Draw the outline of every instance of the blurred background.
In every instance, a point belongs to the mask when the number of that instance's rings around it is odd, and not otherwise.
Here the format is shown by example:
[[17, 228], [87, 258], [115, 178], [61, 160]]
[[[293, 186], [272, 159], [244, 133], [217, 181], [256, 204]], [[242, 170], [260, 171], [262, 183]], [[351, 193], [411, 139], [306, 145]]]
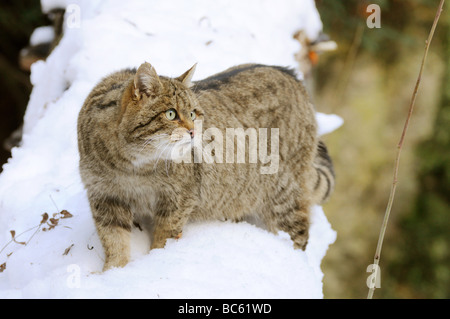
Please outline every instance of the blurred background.
[[[337, 242], [331, 246], [323, 264], [325, 298], [365, 298], [367, 294], [367, 267], [373, 260], [378, 238], [392, 183], [396, 147], [399, 141], [420, 67], [426, 41], [440, 1], [405, 1], [317, 0], [316, 4], [324, 24], [324, 30], [338, 45], [338, 49], [322, 57], [314, 71], [314, 98], [320, 111], [338, 114], [344, 118], [344, 126], [324, 138], [336, 164], [337, 177], [336, 192], [324, 209], [333, 227], [337, 232]], [[375, 291], [374, 298], [450, 298], [450, 211], [449, 207], [450, 193], [450, 76], [449, 71], [450, 7], [447, 1], [431, 45], [412, 118], [403, 147], [396, 195], [381, 255], [381, 288]], [[381, 28], [369, 29], [366, 24], [366, 7], [370, 2], [381, 6]]]
[[[336, 194], [323, 207], [332, 226], [337, 232], [337, 240], [330, 248], [323, 262], [325, 298], [366, 298], [368, 290], [366, 283], [368, 276], [367, 267], [372, 264], [379, 233], [391, 186], [396, 149], [403, 127], [418, 74], [426, 40], [440, 0], [344, 0], [315, 0], [324, 25], [324, 32], [339, 45], [337, 49], [313, 58], [314, 67], [309, 75], [308, 84], [318, 111], [337, 114], [345, 120], [344, 125], [336, 131], [324, 137], [335, 163], [337, 178]], [[403, 148], [396, 195], [381, 255], [381, 288], [375, 291], [374, 298], [450, 298], [450, 208], [450, 63], [450, 6], [447, 1], [431, 45], [413, 115]], [[0, 9], [0, 164], [5, 163], [10, 156], [10, 148], [18, 142], [13, 133], [19, 131], [32, 87], [29, 78], [29, 64], [48, 55], [54, 43], [28, 49], [26, 56], [20, 51], [28, 46], [31, 33], [37, 27], [52, 25], [57, 29], [60, 23], [61, 11], [43, 15], [39, 0], [1, 0]], [[370, 2], [381, 6], [381, 28], [368, 29], [366, 7]]]

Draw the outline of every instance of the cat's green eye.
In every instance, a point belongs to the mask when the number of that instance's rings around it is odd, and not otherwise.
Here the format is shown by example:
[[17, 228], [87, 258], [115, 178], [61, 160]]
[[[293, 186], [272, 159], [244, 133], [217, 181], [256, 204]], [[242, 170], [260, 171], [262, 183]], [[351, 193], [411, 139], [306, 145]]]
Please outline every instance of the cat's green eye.
[[190, 114], [191, 120], [195, 120], [196, 116], [196, 115], [195, 111], [194, 111], [190, 112]]
[[177, 113], [175, 109], [171, 109], [167, 110], [165, 114], [168, 120], [173, 120], [177, 117]]

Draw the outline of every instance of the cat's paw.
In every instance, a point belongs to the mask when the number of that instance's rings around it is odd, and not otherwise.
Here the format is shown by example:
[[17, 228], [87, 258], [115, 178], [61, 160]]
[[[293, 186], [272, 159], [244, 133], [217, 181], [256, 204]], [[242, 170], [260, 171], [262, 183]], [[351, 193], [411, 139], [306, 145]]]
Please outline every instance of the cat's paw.
[[174, 239], [178, 240], [179, 239], [182, 237], [182, 232], [179, 233], [179, 234], [174, 237]]

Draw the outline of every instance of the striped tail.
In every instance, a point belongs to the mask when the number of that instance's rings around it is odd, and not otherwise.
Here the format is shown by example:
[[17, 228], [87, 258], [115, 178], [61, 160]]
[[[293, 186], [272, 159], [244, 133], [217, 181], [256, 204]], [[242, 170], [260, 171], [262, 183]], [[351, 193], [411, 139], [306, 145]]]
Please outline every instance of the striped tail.
[[313, 195], [313, 202], [316, 204], [321, 204], [327, 201], [331, 195], [334, 188], [335, 182], [335, 175], [333, 165], [331, 158], [328, 153], [327, 149], [325, 145], [322, 141], [319, 141], [318, 146], [316, 157], [314, 161], [314, 167], [316, 168], [317, 178], [316, 182], [314, 186]]

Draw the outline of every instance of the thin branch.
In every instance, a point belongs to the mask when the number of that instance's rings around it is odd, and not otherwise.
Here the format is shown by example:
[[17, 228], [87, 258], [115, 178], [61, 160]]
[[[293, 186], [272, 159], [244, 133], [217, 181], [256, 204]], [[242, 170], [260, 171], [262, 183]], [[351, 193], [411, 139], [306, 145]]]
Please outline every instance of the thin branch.
[[[20, 235], [15, 236], [15, 233], [14, 235], [10, 241], [4, 245], [0, 251], [0, 255], [9, 244], [13, 242], [16, 242], [16, 239], [22, 235], [30, 231], [36, 229], [34, 228], [38, 228], [36, 232], [39, 230], [40, 226], [41, 225], [37, 225], [37, 226], [32, 227], [26, 230], [19, 234]], [[35, 234], [31, 235], [34, 236], [34, 235]]]
[[[445, 0], [441, 0], [437, 12], [425, 46], [425, 50], [416, 84], [412, 96], [407, 117], [404, 126], [400, 140], [397, 146], [397, 154], [395, 160], [393, 179], [393, 181], [387, 206], [382, 225], [374, 258], [374, 263], [375, 267], [373, 267], [374, 274], [374, 278], [377, 278], [377, 273], [379, 270], [379, 263], [383, 241], [387, 226], [393, 202], [398, 181], [398, 174], [401, 151], [402, 151], [403, 144], [412, 114], [423, 72], [424, 66], [428, 53], [429, 47], [442, 11]], [[372, 299], [375, 289], [375, 285], [369, 286], [368, 299]]]
[[352, 43], [348, 52], [338, 81], [336, 85], [334, 96], [335, 97], [336, 105], [342, 105], [341, 100], [342, 101], [349, 82], [358, 51], [361, 45], [362, 40], [365, 29], [365, 23], [360, 22], [357, 27], [355, 33]]

